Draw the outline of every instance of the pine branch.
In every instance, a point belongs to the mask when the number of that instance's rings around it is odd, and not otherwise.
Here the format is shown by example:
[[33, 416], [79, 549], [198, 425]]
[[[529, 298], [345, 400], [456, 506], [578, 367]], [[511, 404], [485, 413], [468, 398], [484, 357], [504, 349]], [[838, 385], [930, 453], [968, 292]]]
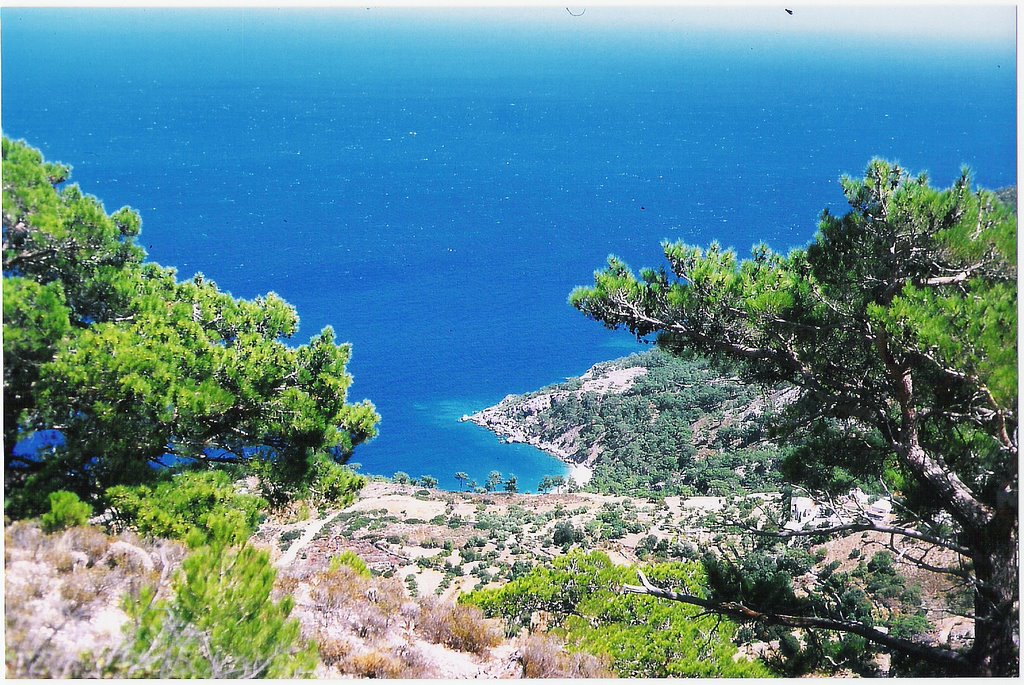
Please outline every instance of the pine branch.
[[657, 587], [651, 584], [642, 571], [637, 571], [642, 586], [622, 585], [623, 593], [643, 594], [697, 606], [718, 614], [727, 616], [741, 622], [760, 621], [767, 624], [794, 628], [819, 629], [855, 634], [875, 643], [949, 669], [954, 672], [968, 669], [968, 660], [956, 651], [926, 645], [890, 635], [858, 622], [819, 617], [779, 614], [757, 610], [739, 603], [710, 600]]
[[741, 522], [726, 523], [741, 528], [747, 532], [754, 535], [784, 539], [803, 537], [824, 537], [842, 533], [874, 532], [905, 537], [917, 540], [948, 549], [966, 557], [971, 557], [970, 550], [951, 541], [914, 530], [900, 527], [883, 525], [868, 521], [858, 521], [829, 527], [803, 530], [787, 530], [769, 531], [758, 529]]

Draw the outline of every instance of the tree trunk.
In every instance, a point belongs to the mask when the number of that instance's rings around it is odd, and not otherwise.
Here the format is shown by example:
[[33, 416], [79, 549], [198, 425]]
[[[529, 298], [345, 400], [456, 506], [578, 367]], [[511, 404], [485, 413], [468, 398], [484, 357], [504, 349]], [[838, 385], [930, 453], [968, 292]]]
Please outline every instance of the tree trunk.
[[1005, 507], [977, 538], [969, 541], [970, 546], [977, 551], [973, 557], [978, 588], [975, 597], [975, 637], [971, 657], [976, 669], [975, 676], [1019, 676], [1019, 645], [1018, 526], [1015, 508]]

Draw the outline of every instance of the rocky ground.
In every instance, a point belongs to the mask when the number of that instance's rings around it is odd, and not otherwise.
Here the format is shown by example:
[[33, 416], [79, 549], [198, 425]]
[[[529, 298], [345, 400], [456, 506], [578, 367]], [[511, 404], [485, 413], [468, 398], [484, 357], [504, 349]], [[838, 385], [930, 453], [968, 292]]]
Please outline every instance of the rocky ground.
[[[320, 645], [320, 677], [394, 677], [499, 678], [523, 676], [529, 657], [552, 666], [545, 673], [567, 677], [600, 674], [564, 662], [565, 651], [547, 634], [504, 636], [498, 623], [460, 612], [453, 601], [459, 593], [501, 584], [569, 548], [556, 540], [559, 528], [581, 532], [570, 544], [605, 551], [616, 564], [636, 564], [659, 540], [697, 556], [721, 538], [715, 519], [736, 502], [717, 497], [642, 499], [585, 493], [544, 495], [447, 492], [385, 482], [371, 482], [349, 508], [267, 520], [250, 542], [268, 549], [278, 573], [277, 592], [293, 595], [304, 635]], [[5, 572], [8, 675], [20, 677], [65, 677], [75, 674], [74, 661], [83, 650], [97, 652], [118, 642], [126, 618], [120, 607], [121, 597], [174, 571], [186, 551], [178, 544], [105, 534], [89, 526], [47, 536], [32, 522], [16, 522], [5, 530]], [[956, 646], [967, 644], [973, 631], [969, 621], [948, 612], [950, 588], [944, 577], [917, 568], [898, 557], [900, 571], [922, 586], [922, 599], [934, 628], [931, 639]], [[836, 561], [844, 571], [890, 545], [889, 535], [859, 533], [834, 541], [820, 551], [821, 565]], [[347, 567], [331, 569], [331, 560], [346, 550], [356, 553], [374, 574], [359, 576]], [[935, 549], [900, 550], [938, 566], [951, 562]], [[769, 510], [777, 495], [759, 495], [753, 509]], [[813, 573], [797, 582], [813, 584]]]
[[599, 517], [618, 511], [629, 519], [632, 532], [592, 544], [623, 564], [636, 563], [636, 543], [648, 534], [667, 537], [699, 530], [706, 515], [702, 498], [698, 498], [700, 506], [680, 506], [674, 497], [665, 502], [587, 493], [542, 495], [494, 493], [454, 493], [383, 482], [370, 482], [352, 507], [307, 521], [265, 524], [256, 537], [272, 548], [276, 566], [283, 568], [295, 563], [317, 564], [346, 549], [356, 552], [375, 572], [402, 579], [418, 595], [436, 595], [447, 599], [474, 588], [509, 581], [515, 568], [525, 568], [563, 552], [563, 547], [554, 543], [554, 530], [557, 524], [569, 524], [576, 529], [614, 533]]

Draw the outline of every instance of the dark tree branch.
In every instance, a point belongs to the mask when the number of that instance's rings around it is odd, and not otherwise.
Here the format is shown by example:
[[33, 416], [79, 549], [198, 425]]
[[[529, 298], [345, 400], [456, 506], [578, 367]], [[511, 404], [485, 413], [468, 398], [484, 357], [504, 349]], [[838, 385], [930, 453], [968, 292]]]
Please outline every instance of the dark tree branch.
[[733, 525], [755, 535], [784, 539], [803, 537], [823, 537], [841, 533], [872, 532], [901, 536], [918, 540], [948, 549], [966, 557], [971, 557], [970, 550], [945, 539], [919, 532], [915, 530], [883, 525], [868, 521], [860, 521], [830, 527], [801, 530], [789, 530], [769, 531], [755, 528], [741, 522], [727, 522], [726, 525]]
[[757, 610], [739, 603], [710, 600], [657, 587], [651, 584], [644, 574], [638, 570], [641, 586], [625, 585], [621, 587], [625, 593], [643, 594], [697, 606], [716, 613], [728, 616], [740, 622], [759, 621], [772, 625], [796, 628], [821, 629], [854, 634], [891, 649], [949, 669], [953, 672], [966, 671], [969, 666], [968, 660], [961, 654], [952, 650], [929, 646], [887, 634], [866, 625], [852, 621], [819, 617], [778, 614]]

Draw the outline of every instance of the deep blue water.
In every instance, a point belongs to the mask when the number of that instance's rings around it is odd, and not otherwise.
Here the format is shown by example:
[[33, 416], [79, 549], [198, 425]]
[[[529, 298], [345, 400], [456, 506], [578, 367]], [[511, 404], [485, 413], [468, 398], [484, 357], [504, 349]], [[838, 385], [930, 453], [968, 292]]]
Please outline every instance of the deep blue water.
[[665, 238], [701, 244], [717, 239], [745, 253], [758, 240], [783, 250], [810, 240], [822, 208], [843, 209], [838, 176], [860, 174], [873, 156], [888, 157], [947, 185], [966, 163], [987, 188], [1015, 184], [1015, 58], [1012, 40], [994, 44], [899, 43], [814, 38], [797, 41], [751, 33], [592, 32], [582, 23], [530, 28], [436, 20], [406, 12], [74, 11], [2, 10], [2, 124], [4, 133], [39, 146], [47, 157], [74, 165], [73, 179], [113, 210], [127, 203], [143, 214], [142, 241], [153, 261], [177, 267], [184, 278], [199, 270], [238, 297], [275, 291], [297, 307], [302, 323], [298, 343], [328, 325], [354, 346], [352, 399], [370, 398], [383, 416], [378, 439], [355, 452], [364, 472], [430, 474], [454, 490], [456, 470], [482, 481], [491, 469], [514, 474], [531, 490], [543, 475], [565, 472], [556, 460], [529, 447], [501, 445], [490, 433], [455, 419], [512, 393], [532, 390], [638, 348], [627, 333], [611, 333], [568, 307], [566, 297], [614, 252], [635, 267], [661, 264], [659, 242]]

